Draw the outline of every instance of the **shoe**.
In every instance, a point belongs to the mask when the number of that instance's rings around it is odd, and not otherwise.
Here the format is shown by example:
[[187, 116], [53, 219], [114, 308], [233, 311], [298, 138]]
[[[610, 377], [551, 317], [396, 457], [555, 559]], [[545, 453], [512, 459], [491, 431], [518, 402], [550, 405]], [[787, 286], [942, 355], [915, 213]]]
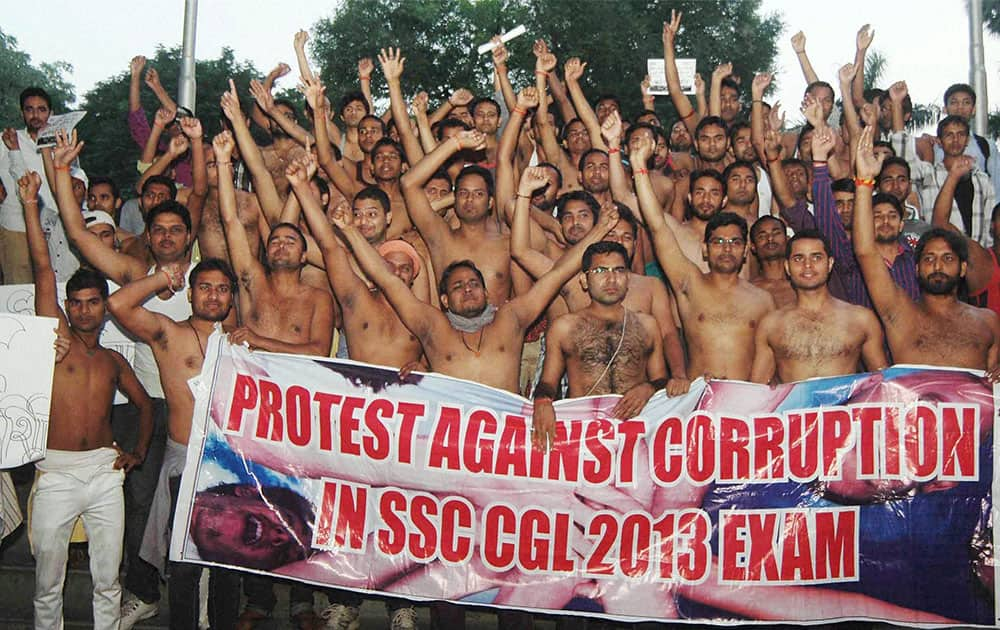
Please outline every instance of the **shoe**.
[[415, 608], [411, 606], [407, 606], [395, 610], [391, 615], [390, 626], [390, 630], [417, 630], [418, 626], [417, 621], [417, 614]]
[[264, 620], [268, 619], [268, 615], [252, 609], [246, 609], [241, 614], [237, 621], [236, 630], [252, 630], [257, 627], [258, 623]]
[[333, 604], [324, 609], [320, 615], [325, 622], [325, 627], [329, 629], [338, 630], [357, 630], [360, 626], [359, 618], [360, 614], [360, 609], [356, 606], [349, 606], [341, 604]]
[[158, 602], [147, 603], [132, 594], [122, 603], [120, 611], [120, 623], [119, 630], [131, 630], [132, 627], [141, 621], [158, 615]]

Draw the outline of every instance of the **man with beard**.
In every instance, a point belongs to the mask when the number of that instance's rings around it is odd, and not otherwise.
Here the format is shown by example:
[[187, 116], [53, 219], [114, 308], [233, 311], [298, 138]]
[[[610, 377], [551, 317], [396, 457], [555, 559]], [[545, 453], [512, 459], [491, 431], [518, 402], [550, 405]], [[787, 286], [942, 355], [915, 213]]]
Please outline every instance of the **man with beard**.
[[725, 191], [726, 203], [723, 209], [741, 216], [750, 224], [754, 223], [758, 217], [757, 200], [757, 193], [758, 175], [756, 169], [751, 163], [744, 161], [737, 161], [728, 165], [724, 171], [722, 177], [725, 184]]
[[894, 282], [881, 255], [876, 238], [873, 217], [873, 203], [870, 193], [874, 177], [881, 171], [881, 160], [875, 157], [872, 147], [872, 128], [866, 128], [860, 137], [856, 160], [857, 187], [853, 233], [854, 250], [877, 312], [883, 324], [894, 361], [901, 363], [950, 366], [993, 371], [1000, 357], [1000, 316], [991, 310], [974, 307], [960, 301], [957, 296], [958, 285], [967, 272], [968, 251], [964, 238], [950, 230], [935, 227], [922, 236], [916, 249], [917, 277], [920, 288], [920, 298], [915, 301]]
[[[673, 299], [663, 282], [656, 278], [628, 272], [624, 286], [623, 305], [631, 311], [651, 316], [658, 325], [661, 339], [660, 347], [670, 368], [671, 384], [679, 391], [688, 389], [683, 350], [673, 315]], [[572, 245], [578, 243], [592, 230], [598, 219], [600, 209], [595, 199], [584, 191], [575, 191], [561, 196], [559, 204], [559, 218], [565, 240]], [[532, 277], [540, 278], [554, 267], [558, 260], [530, 248], [527, 221], [512, 226], [511, 245], [512, 256]], [[620, 204], [614, 204], [620, 219], [603, 238], [603, 242], [612, 242], [622, 246], [629, 266], [632, 262], [639, 226], [628, 208]], [[585, 278], [570, 279], [560, 290], [559, 295], [570, 313], [582, 311], [592, 303], [592, 297], [587, 291]]]
[[[58, 305], [55, 279], [38, 212], [38, 192], [43, 182], [38, 173], [30, 172], [18, 181], [35, 284], [34, 306], [36, 315], [58, 318], [57, 334], [68, 342], [68, 352], [57, 352], [53, 381], [46, 457], [37, 463], [38, 475], [35, 483], [30, 521], [33, 554], [36, 560], [34, 605], [36, 627], [62, 627], [63, 617], [62, 588], [65, 574], [68, 545], [77, 519], [82, 517], [92, 549], [91, 562], [95, 628], [119, 628], [121, 590], [119, 580], [124, 524], [124, 499], [122, 488], [125, 473], [144, 461], [152, 434], [152, 403], [125, 359], [117, 352], [101, 347], [98, 340], [105, 317], [108, 288], [105, 278], [97, 271], [80, 269], [66, 283], [65, 313]], [[115, 444], [110, 419], [116, 387], [122, 391], [138, 409], [139, 438], [133, 452], [125, 452]]]
[[[490, 276], [481, 272], [471, 260], [458, 260], [442, 268], [439, 294], [443, 312], [416, 299], [410, 289], [394, 274], [387, 269], [383, 260], [346, 216], [335, 216], [335, 221], [351, 246], [362, 269], [381, 289], [403, 322], [420, 341], [432, 371], [471, 380], [512, 392], [518, 391], [518, 374], [524, 333], [579, 267], [580, 258], [587, 246], [601, 239], [618, 220], [617, 212], [611, 211], [602, 216], [601, 222], [567, 252], [548, 273], [538, 279], [529, 291], [496, 307], [488, 301], [487, 284]], [[519, 184], [514, 220], [526, 219], [531, 192], [547, 182], [543, 169], [531, 168], [525, 172]]]
[[582, 189], [592, 195], [601, 205], [613, 201], [610, 186], [609, 155], [601, 149], [592, 148], [582, 154], [578, 164], [577, 175]]
[[[681, 252], [703, 271], [708, 272], [708, 265], [703, 253], [703, 245], [707, 223], [713, 217], [720, 213], [727, 200], [725, 196], [725, 184], [720, 174], [712, 170], [692, 171], [689, 177], [690, 184], [687, 199], [688, 204], [687, 220], [681, 224], [674, 220], [673, 233]], [[645, 154], [641, 146], [635, 149]], [[640, 170], [633, 174], [642, 174]]]
[[670, 130], [669, 142], [669, 146], [672, 152], [689, 154], [693, 146], [692, 137], [683, 120], [678, 120], [672, 126]]
[[333, 302], [329, 293], [304, 284], [300, 278], [306, 255], [306, 241], [298, 226], [281, 222], [271, 230], [266, 246], [266, 268], [254, 257], [236, 210], [236, 198], [230, 170], [232, 153], [235, 146], [231, 133], [226, 131], [216, 136], [213, 142], [219, 176], [220, 213], [234, 270], [241, 284], [240, 309], [244, 325], [229, 334], [232, 343], [249, 343], [251, 347], [275, 352], [329, 356], [333, 327]]
[[[753, 144], [752, 137], [752, 129], [750, 124], [744, 121], [737, 121], [730, 126], [729, 133], [729, 141], [730, 151], [736, 161], [742, 161], [751, 164], [756, 173], [757, 202], [757, 216], [763, 216], [771, 213], [772, 203], [772, 193], [769, 178]], [[748, 218], [748, 223], [752, 223], [758, 217]]]
[[630, 276], [628, 254], [620, 244], [603, 240], [588, 247], [583, 256], [581, 285], [591, 299], [588, 307], [556, 319], [547, 331], [547, 349], [540, 381], [534, 392], [533, 439], [536, 445], [546, 449], [555, 443], [555, 413], [551, 402], [558, 397], [559, 383], [565, 372], [568, 380], [566, 396], [571, 398], [605, 394], [619, 394], [623, 396], [611, 413], [613, 418], [628, 419], [638, 414], [652, 395], [668, 384], [658, 322], [650, 315], [633, 311], [624, 304]]
[[[897, 198], [904, 208], [903, 237], [910, 246], [914, 247], [922, 234], [931, 228], [931, 225], [921, 219], [920, 210], [908, 202], [912, 188], [910, 176], [911, 169], [906, 160], [893, 156], [884, 159], [881, 171], [877, 179], [877, 188], [879, 192], [889, 194]], [[845, 228], [850, 229], [849, 224]]]
[[[108, 299], [108, 309], [122, 327], [151, 348], [158, 367], [169, 412], [167, 449], [143, 538], [141, 557], [164, 574], [172, 500], [177, 494], [191, 430], [194, 399], [188, 384], [189, 379], [200, 374], [209, 338], [229, 315], [236, 286], [236, 277], [225, 262], [217, 259], [204, 259], [190, 271], [187, 297], [190, 301], [191, 316], [179, 321], [143, 307], [152, 296], [183, 287], [185, 283], [186, 265], [180, 262], [164, 264], [157, 272], [124, 286]], [[200, 565], [170, 562], [168, 589], [171, 628], [184, 629], [197, 627], [199, 614], [198, 590], [201, 572]], [[210, 588], [212, 593], [209, 614], [212, 627], [233, 627], [239, 608], [239, 573], [213, 569]], [[122, 627], [131, 628], [137, 621], [156, 615], [156, 604], [134, 599], [122, 605]], [[158, 592], [158, 582], [154, 571], [152, 588]]]
[[870, 309], [849, 304], [832, 297], [827, 285], [834, 263], [824, 236], [816, 230], [805, 230], [789, 239], [784, 264], [794, 290], [794, 302], [765, 316], [757, 330], [751, 380], [760, 383], [787, 382], [857, 373], [860, 359], [868, 371], [876, 371], [888, 366], [883, 345], [884, 339], [878, 319]]
[[694, 133], [694, 143], [696, 151], [696, 160], [697, 168], [704, 170], [710, 169], [720, 173], [724, 170], [730, 160], [729, 147], [729, 140], [725, 123], [719, 116], [706, 116], [698, 123]]
[[490, 215], [495, 211], [493, 181], [488, 171], [476, 165], [466, 166], [455, 180], [455, 213], [460, 225], [454, 229], [434, 212], [423, 189], [424, 182], [456, 152], [481, 148], [486, 140], [483, 134], [476, 131], [463, 131], [441, 144], [414, 166], [402, 179], [403, 194], [412, 220], [429, 248], [438, 283], [442, 281], [443, 271], [453, 260], [472, 260], [491, 285], [490, 298], [494, 305], [503, 304], [511, 296], [512, 286], [509, 236], [500, 233]]
[[785, 263], [787, 244], [787, 226], [780, 218], [766, 215], [754, 222], [750, 230], [750, 247], [760, 266], [760, 273], [750, 280], [753, 285], [770, 293], [779, 309], [795, 303], [795, 294], [786, 272]]
[[[739, 276], [747, 251], [747, 226], [742, 217], [728, 212], [718, 212], [705, 222], [702, 254], [708, 265], [708, 272], [704, 272], [682, 251], [676, 234], [685, 228], [671, 216], [663, 213], [656, 202], [646, 173], [639, 169], [634, 175], [640, 208], [653, 238], [654, 251], [675, 292], [689, 354], [688, 374], [745, 380], [749, 378], [754, 354], [754, 333], [762, 318], [774, 309], [774, 301], [769, 293], [754, 286]], [[642, 162], [653, 148], [647, 143], [638, 145], [630, 157], [637, 162]]]

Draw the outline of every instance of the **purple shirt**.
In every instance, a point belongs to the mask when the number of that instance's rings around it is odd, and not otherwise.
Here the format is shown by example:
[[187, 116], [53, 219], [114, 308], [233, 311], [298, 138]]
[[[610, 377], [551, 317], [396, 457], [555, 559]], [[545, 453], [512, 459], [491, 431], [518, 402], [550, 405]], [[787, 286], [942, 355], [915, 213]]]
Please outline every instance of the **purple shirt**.
[[[862, 274], [846, 232], [837, 213], [831, 187], [831, 180], [827, 165], [815, 164], [814, 168], [813, 185], [814, 216], [807, 211], [804, 201], [782, 211], [782, 216], [795, 231], [812, 228], [817, 229], [826, 236], [835, 260], [834, 273], [841, 281], [847, 302], [872, 309], [873, 306]], [[909, 244], [899, 244], [899, 252], [889, 268], [892, 278], [914, 301], [921, 295], [917, 280], [915, 255]]]
[[[142, 151], [151, 134], [151, 130], [144, 109], [140, 108], [129, 113], [127, 119], [130, 132], [134, 140]], [[193, 184], [191, 159], [190, 155], [175, 162], [175, 181], [190, 188]], [[168, 143], [164, 134], [158, 144], [158, 150], [162, 152], [166, 151]]]

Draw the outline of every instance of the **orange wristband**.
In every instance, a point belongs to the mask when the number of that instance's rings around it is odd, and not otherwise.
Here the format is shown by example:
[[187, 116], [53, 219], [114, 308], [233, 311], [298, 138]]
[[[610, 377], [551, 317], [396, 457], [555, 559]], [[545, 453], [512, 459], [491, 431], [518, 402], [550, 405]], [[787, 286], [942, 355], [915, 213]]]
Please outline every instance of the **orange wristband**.
[[608, 153], [608, 155], [611, 155], [615, 154], [620, 153], [621, 150], [620, 147], [612, 147], [614, 148], [609, 148]]
[[634, 169], [634, 174], [637, 174], [648, 175], [648, 169], [644, 168]]
[[528, 110], [516, 107], [513, 109], [513, 113], [523, 116], [527, 115], [527, 111]]
[[874, 188], [875, 184], [875, 180], [872, 178], [861, 178], [855, 177], [854, 182], [856, 187], [863, 186]]
[[69, 171], [70, 169], [69, 165], [64, 166], [60, 166], [54, 165], [54, 169], [57, 171]]

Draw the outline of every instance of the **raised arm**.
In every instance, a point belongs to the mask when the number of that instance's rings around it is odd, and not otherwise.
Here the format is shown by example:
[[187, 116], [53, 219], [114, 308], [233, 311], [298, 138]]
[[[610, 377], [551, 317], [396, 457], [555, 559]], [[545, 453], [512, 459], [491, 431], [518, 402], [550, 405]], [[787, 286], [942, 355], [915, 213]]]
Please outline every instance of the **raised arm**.
[[416, 164], [424, 155], [419, 139], [412, 131], [406, 105], [401, 86], [401, 77], [403, 73], [405, 61], [399, 48], [381, 49], [378, 59], [387, 83], [390, 99], [390, 108], [393, 120], [398, 131], [408, 164]]
[[811, 84], [819, 80], [818, 76], [813, 68], [806, 52], [806, 38], [803, 32], [801, 30], [791, 37], [791, 44], [797, 58], [799, 65], [807, 84]]
[[531, 246], [531, 220], [528, 208], [533, 191], [546, 183], [550, 184], [546, 168], [531, 167], [525, 171], [519, 184], [511, 228], [511, 257], [534, 278], [540, 278], [553, 268], [553, 262], [546, 255]]
[[510, 111], [510, 117], [502, 132], [497, 150], [496, 185], [496, 205], [501, 208], [506, 208], [514, 193], [517, 177], [515, 170], [514, 156], [521, 130], [528, 112], [538, 106], [538, 96], [536, 88], [528, 87], [521, 90], [517, 97], [515, 105]]
[[68, 328], [65, 317], [58, 305], [55, 275], [51, 265], [51, 259], [40, 222], [38, 192], [42, 182], [41, 177], [37, 172], [29, 171], [18, 180], [18, 192], [24, 212], [26, 235], [30, 260], [32, 267], [35, 287], [34, 306], [36, 316], [58, 317], [60, 332], [65, 333], [64, 328]]
[[406, 205], [413, 223], [431, 248], [442, 246], [450, 236], [450, 228], [446, 221], [434, 212], [422, 187], [430, 177], [455, 153], [465, 149], [482, 149], [485, 145], [485, 135], [477, 131], [462, 131], [447, 141], [443, 142], [433, 151], [427, 155], [402, 176], [401, 183]]
[[[374, 69], [374, 65], [371, 59], [366, 57], [358, 60], [358, 77], [360, 89], [366, 100], [369, 107], [369, 111], [375, 113], [375, 105], [371, 88], [371, 74]], [[383, 114], [382, 118], [385, 121], [387, 117]]]
[[896, 322], [907, 308], [913, 308], [913, 303], [908, 294], [895, 283], [882, 257], [876, 248], [872, 200], [875, 178], [881, 170], [883, 157], [875, 155], [873, 149], [873, 127], [866, 127], [860, 137], [856, 159], [856, 181], [855, 204], [852, 231], [854, 252], [875, 308], [886, 327]]
[[706, 97], [706, 88], [705, 83], [701, 74], [696, 72], [694, 77], [695, 95], [697, 118], [700, 119], [707, 115], [708, 107]]
[[[294, 140], [304, 145], [314, 140], [312, 134], [291, 119], [275, 110], [275, 102], [269, 86], [253, 78], [249, 84], [250, 93], [254, 100], [253, 119], [262, 129], [268, 129], [268, 120], [273, 120]], [[261, 120], [256, 119], [259, 113]]]
[[131, 113], [141, 109], [141, 90], [142, 72], [146, 63], [146, 57], [137, 54], [130, 62], [129, 105], [129, 112]]
[[666, 78], [671, 99], [679, 116], [683, 120], [693, 137], [699, 119], [689, 100], [682, 90], [676, 65], [675, 42], [681, 23], [682, 13], [671, 9], [671, 18], [670, 22], [664, 22], [662, 34]]
[[231, 124], [236, 143], [239, 147], [242, 158], [251, 174], [255, 193], [260, 203], [261, 210], [269, 224], [274, 224], [281, 211], [282, 204], [270, 173], [266, 167], [261, 151], [253, 139], [242, 111], [234, 81], [230, 78], [229, 83], [230, 89], [221, 96], [221, 106], [224, 114]]
[[295, 35], [293, 39], [293, 45], [295, 52], [301, 78], [305, 79], [314, 80], [317, 78], [311, 69], [306, 55], [305, 46], [309, 36], [307, 31], [303, 30], [299, 30]]
[[188, 138], [190, 145], [192, 168], [192, 188], [186, 202], [192, 222], [191, 233], [197, 235], [200, 227], [203, 209], [208, 190], [207, 171], [203, 139], [203, 132], [200, 120], [193, 117], [185, 117], [180, 122], [183, 134]]
[[[260, 86], [262, 90], [270, 94], [274, 84], [277, 79], [290, 73], [290, 67], [284, 63], [279, 63], [276, 67], [271, 70], [265, 78], [263, 83], [255, 80], [251, 81], [251, 86], [256, 83]], [[269, 111], [257, 100], [252, 108], [251, 119], [262, 129], [267, 130]]]
[[751, 83], [751, 141], [762, 163], [766, 163], [766, 156], [764, 152], [765, 135], [767, 127], [763, 112], [763, 97], [772, 80], [772, 75], [768, 73], [756, 73]]
[[[555, 59], [544, 40], [538, 38], [533, 45], [533, 51], [536, 56], [536, 68], [537, 66], [537, 58], [544, 55], [552, 55], [552, 69], [547, 71], [549, 73], [547, 77], [550, 91], [554, 101], [559, 109], [562, 120], [567, 121], [571, 120], [577, 116], [575, 111], [567, 96], [565, 87], [559, 79], [555, 71]], [[540, 90], [539, 97], [542, 98], [545, 92]]]
[[163, 108], [174, 111], [177, 111], [177, 104], [165, 89], [160, 82], [158, 72], [155, 68], [151, 68], [146, 72], [145, 81], [146, 85], [152, 90]]
[[235, 187], [232, 178], [232, 166], [231, 157], [235, 145], [231, 132], [225, 130], [214, 137], [212, 145], [219, 175], [218, 179], [219, 211], [226, 238], [226, 242], [233, 270], [239, 279], [242, 287], [252, 292], [251, 287], [263, 277], [264, 270], [260, 262], [253, 256], [248, 238], [238, 215]]
[[413, 114], [417, 124], [420, 142], [424, 154], [431, 152], [437, 145], [437, 141], [431, 129], [429, 120], [427, 115], [427, 111], [429, 96], [424, 90], [416, 94], [411, 102]]
[[549, 162], [557, 165], [561, 172], [567, 172], [565, 168], [567, 160], [565, 153], [559, 144], [554, 127], [549, 119], [549, 106], [547, 94], [547, 83], [556, 65], [556, 57], [551, 53], [545, 52], [537, 56], [535, 69], [536, 87], [539, 103], [536, 115], [536, 124], [539, 137], [537, 138]]
[[641, 100], [642, 106], [644, 110], [655, 110], [655, 96], [649, 93], [651, 84], [651, 80], [649, 74], [646, 74], [640, 84]]
[[151, 295], [168, 290], [175, 292], [183, 289], [185, 284], [184, 267], [176, 262], [162, 266], [158, 272], [124, 285], [108, 298], [108, 310], [119, 324], [140, 340], [150, 344], [163, 340], [168, 328], [177, 324], [164, 315], [147, 310], [143, 305]]
[[[618, 223], [618, 212], [611, 206], [602, 210], [599, 220], [587, 235], [563, 254], [555, 263], [552, 269], [537, 280], [529, 291], [508, 303], [521, 329], [526, 330], [544, 311], [556, 296], [561, 288], [576, 274], [580, 271], [583, 253], [590, 245], [599, 241]], [[522, 178], [522, 182], [528, 181], [523, 185], [537, 188], [548, 180], [542, 169], [527, 169]], [[526, 212], [529, 204], [527, 199], [519, 196], [514, 214]]]
[[166, 151], [154, 159], [152, 163], [144, 172], [136, 184], [136, 191], [140, 193], [146, 181], [152, 177], [162, 175], [167, 172], [172, 164], [187, 152], [190, 147], [189, 141], [183, 134], [179, 134], [170, 139]]
[[[601, 132], [608, 148], [609, 162], [609, 181], [612, 195], [615, 200], [632, 208], [637, 208], [637, 201], [624, 167], [621, 151], [622, 122], [617, 112], [612, 111], [606, 118], [601, 127]], [[645, 164], [633, 165], [633, 169], [638, 168], [645, 168]]]
[[969, 258], [967, 267], [966, 282], [969, 294], [974, 295], [981, 293], [988, 285], [992, 275], [993, 265], [993, 256], [975, 240], [967, 237], [964, 232], [950, 221], [956, 188], [959, 182], [970, 173], [976, 162], [974, 157], [963, 155], [953, 160], [945, 180], [940, 189], [933, 208], [932, 222], [933, 226], [950, 230], [964, 238], [968, 244]]
[[[664, 213], [656, 198], [648, 173], [643, 169], [635, 169], [633, 174], [638, 205], [648, 230], [652, 236], [654, 251], [670, 282], [675, 291], [684, 292], [690, 284], [701, 277], [701, 271], [680, 249], [674, 230], [679, 229], [681, 225], [668, 213]], [[637, 138], [630, 150], [630, 161], [637, 164], [645, 163], [653, 151], [653, 144], [646, 138]]]
[[[838, 70], [838, 78], [841, 95], [841, 100], [843, 107], [843, 114], [841, 124], [847, 126], [852, 141], [857, 138], [860, 133], [860, 122], [857, 110], [851, 97], [852, 83], [858, 71], [854, 64], [846, 64]], [[850, 153], [853, 157], [856, 147], [852, 145]]]
[[732, 74], [733, 66], [731, 62], [727, 62], [717, 66], [711, 76], [711, 83], [709, 97], [708, 110], [709, 116], [721, 116], [721, 94], [722, 80]]
[[53, 165], [55, 172], [56, 187], [55, 194], [62, 222], [69, 240], [88, 262], [118, 284], [123, 285], [143, 275], [145, 271], [143, 263], [127, 255], [115, 251], [103, 243], [100, 238], [86, 229], [81, 209], [73, 194], [69, 168], [82, 150], [84, 142], [78, 142], [75, 129], [68, 139], [63, 132], [58, 132], [56, 137], [57, 145], [53, 153]]
[[340, 229], [352, 251], [361, 269], [382, 291], [406, 327], [425, 345], [432, 343], [437, 334], [445, 334], [450, 325], [445, 317], [440, 311], [418, 299], [407, 285], [393, 273], [388, 270], [382, 258], [353, 224], [353, 218], [346, 208], [333, 214], [334, 224]]
[[[335, 158], [327, 131], [326, 125], [318, 124], [313, 126], [316, 137], [317, 158], [320, 167], [325, 171], [336, 188], [348, 199], [352, 199], [356, 193], [357, 184]], [[324, 87], [318, 79], [303, 78], [304, 93], [308, 104], [314, 109], [314, 120], [326, 120], [328, 104], [324, 94]]]
[[492, 59], [496, 75], [500, 84], [500, 90], [503, 96], [504, 102], [508, 111], [513, 111], [516, 101], [514, 90], [509, 78], [508, 68], [507, 63], [509, 54], [504, 43], [500, 40], [499, 36], [495, 36], [492, 41], [496, 42], [496, 46], [492, 51]]
[[574, 57], [567, 60], [564, 66], [564, 78], [577, 115], [589, 133], [593, 148], [607, 150], [601, 135], [600, 124], [594, 111], [588, 102], [579, 82], [582, 77], [587, 64], [578, 58]]
[[853, 65], [857, 70], [852, 82], [851, 98], [856, 109], [860, 109], [865, 102], [864, 97], [864, 78], [865, 60], [867, 52], [874, 38], [874, 31], [869, 24], [865, 24], [859, 30], [856, 37], [856, 53]]
[[166, 127], [174, 121], [176, 116], [176, 111], [161, 107], [155, 112], [153, 120], [153, 126], [149, 128], [147, 137], [143, 146], [139, 161], [145, 164], [153, 164], [157, 154], [160, 139]]

